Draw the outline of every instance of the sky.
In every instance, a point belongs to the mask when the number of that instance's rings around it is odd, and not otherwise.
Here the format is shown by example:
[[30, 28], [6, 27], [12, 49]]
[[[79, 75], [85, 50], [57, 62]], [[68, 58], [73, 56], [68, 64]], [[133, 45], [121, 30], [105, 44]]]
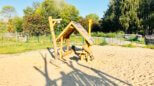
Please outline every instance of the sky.
[[86, 16], [87, 14], [94, 13], [96, 14], [101, 18], [106, 10], [107, 10], [109, 2], [109, 0], [66, 0], [67, 2], [74, 5], [75, 7], [76, 5], [76, 8], [80, 11], [80, 15], [82, 16]]
[[[100, 18], [102, 17], [104, 12], [107, 10], [109, 2], [109, 0], [66, 0], [66, 2], [75, 6], [76, 6], [76, 7], [79, 11], [81, 16], [86, 16], [88, 14], [93, 13], [97, 14]], [[24, 9], [28, 6], [32, 6], [32, 3], [35, 1], [37, 1], [42, 2], [43, 0], [0, 0], [0, 11], [2, 7], [6, 5], [10, 5], [15, 7], [16, 10], [18, 15], [21, 16], [23, 16], [23, 9]]]

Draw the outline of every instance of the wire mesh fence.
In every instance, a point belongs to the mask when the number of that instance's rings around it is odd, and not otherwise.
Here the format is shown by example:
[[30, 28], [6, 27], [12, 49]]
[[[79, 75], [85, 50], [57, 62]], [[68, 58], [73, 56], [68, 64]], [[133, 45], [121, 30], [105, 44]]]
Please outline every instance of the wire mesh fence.
[[[0, 37], [0, 46], [5, 46], [12, 45], [23, 44], [27, 43], [29, 44], [33, 44], [37, 43], [45, 45], [45, 44], [52, 45], [52, 39], [51, 35], [35, 36], [31, 36], [23, 35], [19, 33], [4, 33], [2, 34], [1, 32]], [[94, 41], [94, 45], [98, 45], [111, 44], [122, 45], [129, 44], [132, 42], [130, 41], [126, 41], [123, 37], [119, 36], [115, 37], [92, 37]], [[74, 35], [70, 37], [71, 44], [74, 45], [83, 45], [85, 43], [85, 39], [81, 36]]]

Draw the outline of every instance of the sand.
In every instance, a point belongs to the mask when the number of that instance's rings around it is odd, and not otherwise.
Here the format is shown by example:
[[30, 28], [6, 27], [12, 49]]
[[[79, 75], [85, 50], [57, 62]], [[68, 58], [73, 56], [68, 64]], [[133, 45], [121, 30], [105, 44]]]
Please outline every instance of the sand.
[[0, 55], [0, 86], [154, 86], [154, 50], [141, 48], [127, 48], [116, 46], [93, 46], [92, 48], [95, 59], [91, 62], [87, 62], [78, 60], [73, 59], [72, 57], [70, 60], [68, 56], [66, 61], [53, 60], [53, 59], [47, 49], [34, 51], [19, 54], [5, 55]]

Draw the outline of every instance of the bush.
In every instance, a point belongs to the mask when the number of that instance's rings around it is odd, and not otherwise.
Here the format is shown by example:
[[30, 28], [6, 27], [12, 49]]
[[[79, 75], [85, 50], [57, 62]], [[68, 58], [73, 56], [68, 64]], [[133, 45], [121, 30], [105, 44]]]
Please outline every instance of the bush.
[[134, 34], [130, 34], [132, 35], [128, 35], [127, 39], [126, 37], [127, 41], [137, 41], [137, 36]]
[[135, 48], [137, 46], [131, 43], [129, 44], [121, 45], [124, 47]]
[[144, 44], [145, 44], [145, 39], [143, 38], [141, 38], [137, 40], [137, 43]]
[[104, 33], [102, 32], [94, 32], [93, 31], [92, 36], [97, 37], [103, 37], [104, 35]]
[[144, 48], [154, 49], [154, 45], [146, 45]]
[[117, 34], [115, 33], [108, 33], [107, 32], [106, 37], [112, 38], [116, 37]]
[[126, 34], [125, 37], [126, 40], [129, 41], [142, 44], [145, 44], [145, 39], [142, 37], [138, 37], [138, 35], [134, 34]]
[[108, 44], [104, 39], [99, 45], [103, 46]]
[[104, 37], [113, 38], [118, 36], [123, 37], [124, 33], [125, 32], [120, 31], [118, 32], [114, 32], [114, 33], [112, 32], [108, 33], [98, 32], [94, 32], [93, 31], [92, 36], [100, 37]]

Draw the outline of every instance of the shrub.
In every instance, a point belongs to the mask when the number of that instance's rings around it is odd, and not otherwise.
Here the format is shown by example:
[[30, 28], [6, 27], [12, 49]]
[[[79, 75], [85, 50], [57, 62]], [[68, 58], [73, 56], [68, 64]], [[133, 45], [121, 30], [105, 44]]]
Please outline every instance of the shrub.
[[104, 37], [113, 38], [119, 36], [122, 38], [124, 34], [124, 32], [122, 31], [118, 31], [120, 32], [112, 32], [108, 33], [98, 32], [94, 32], [93, 31], [92, 36], [100, 37]]
[[124, 47], [135, 48], [137, 46], [132, 43], [131, 43], [129, 44], [121, 45]]
[[144, 48], [154, 49], [154, 45], [146, 45]]
[[108, 33], [107, 32], [106, 37], [112, 38], [116, 37], [117, 34], [115, 33], [110, 33], [112, 32]]
[[108, 44], [104, 39], [99, 45], [103, 46]]
[[137, 41], [137, 36], [135, 34], [131, 34], [127, 39], [129, 41]]

